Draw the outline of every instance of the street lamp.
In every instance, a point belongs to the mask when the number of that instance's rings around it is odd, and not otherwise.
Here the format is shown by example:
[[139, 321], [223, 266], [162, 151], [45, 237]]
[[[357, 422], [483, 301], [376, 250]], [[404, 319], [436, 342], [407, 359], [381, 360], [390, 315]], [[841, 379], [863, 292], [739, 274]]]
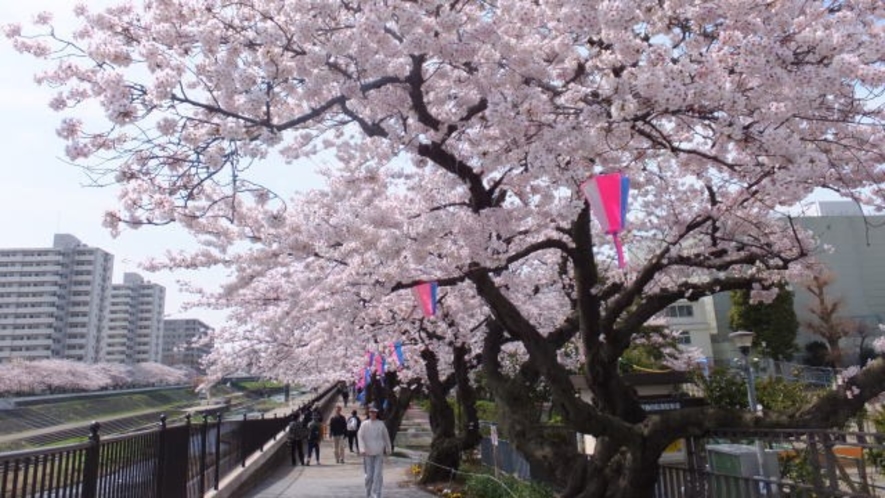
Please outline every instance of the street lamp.
[[729, 337], [745, 358], [748, 357], [753, 341], [755, 333], [748, 331], [737, 331], [729, 334]]
[[756, 398], [755, 383], [755, 376], [750, 361], [749, 355], [755, 334], [749, 331], [737, 331], [729, 334], [729, 337], [744, 357], [745, 361], [748, 389], [748, 398], [750, 411], [754, 413], [758, 411], [758, 406]]
[[[729, 337], [744, 357], [745, 361], [749, 406], [752, 413], [757, 414], [760, 410], [756, 399], [755, 378], [749, 356], [755, 334], [750, 331], [737, 331], [729, 334]], [[760, 477], [764, 476], [763, 468], [764, 452], [761, 439], [756, 439], [755, 445], [759, 475]], [[760, 489], [763, 484], [760, 483]]]

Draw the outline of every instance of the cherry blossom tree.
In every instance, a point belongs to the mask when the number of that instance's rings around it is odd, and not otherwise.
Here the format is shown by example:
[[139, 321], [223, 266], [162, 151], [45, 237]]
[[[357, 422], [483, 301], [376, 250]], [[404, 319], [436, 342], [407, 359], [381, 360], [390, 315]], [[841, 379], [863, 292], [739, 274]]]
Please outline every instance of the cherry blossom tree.
[[170, 385], [186, 383], [190, 378], [189, 372], [155, 363], [143, 363], [131, 365], [103, 363], [91, 364], [66, 359], [44, 359], [28, 361], [19, 359], [0, 365], [0, 394], [9, 395], [27, 395], [93, 391], [113, 388], [152, 385]]
[[[433, 436], [427, 461], [420, 479], [423, 483], [444, 481], [451, 478], [451, 471], [460, 469], [461, 455], [465, 452], [475, 449], [481, 441], [475, 384], [470, 375], [481, 361], [482, 353], [472, 350], [470, 341], [458, 341], [435, 332], [431, 328], [420, 327], [419, 336], [423, 344], [420, 354], [425, 370], [424, 389], [430, 401], [431, 427]], [[463, 416], [456, 420], [455, 412], [448, 401], [454, 390], [455, 402]], [[484, 319], [473, 327], [462, 327], [462, 333], [472, 334], [488, 320]], [[444, 313], [444, 320], [449, 328], [459, 328], [452, 316]]]
[[[217, 379], [232, 371], [249, 371], [300, 384], [321, 385], [341, 379], [354, 380], [364, 377], [364, 369], [370, 369], [372, 382], [364, 402], [384, 405], [384, 418], [393, 439], [410, 400], [420, 386], [430, 395], [433, 437], [425, 481], [448, 478], [448, 470], [459, 466], [461, 452], [479, 443], [478, 424], [470, 375], [478, 359], [475, 328], [486, 320], [488, 311], [468, 285], [446, 287], [440, 297], [440, 318], [424, 318], [407, 288], [391, 294], [391, 285], [377, 279], [392, 269], [374, 254], [363, 249], [368, 234], [354, 239], [352, 231], [369, 232], [357, 218], [332, 210], [324, 211], [325, 221], [316, 220], [316, 208], [344, 195], [344, 190], [306, 194], [311, 202], [300, 202], [272, 227], [262, 229], [265, 239], [261, 246], [240, 254], [202, 254], [202, 264], [228, 264], [238, 277], [222, 290], [204, 295], [204, 303], [232, 310], [230, 325], [219, 328], [212, 342], [222, 345], [210, 354], [211, 376]], [[455, 389], [465, 414], [462, 427], [457, 427], [453, 411], [446, 399]], [[190, 259], [187, 254], [154, 263], [159, 266], [178, 266]], [[396, 356], [389, 348], [395, 342], [403, 343], [404, 363], [393, 363]], [[380, 373], [368, 354], [386, 356], [388, 369]], [[336, 185], [339, 179], [331, 176], [328, 183]], [[475, 325], [458, 326], [459, 321]]]
[[[53, 31], [50, 14], [39, 14], [34, 32], [13, 24], [5, 29], [16, 48], [54, 63], [37, 81], [59, 90], [50, 105], [67, 114], [57, 132], [67, 143], [67, 155], [90, 170], [97, 183], [120, 186], [120, 206], [105, 217], [110, 228], [179, 222], [201, 238], [207, 250], [178, 260], [181, 265], [229, 264], [238, 274], [228, 293], [247, 286], [251, 276], [277, 273], [280, 281], [252, 287], [255, 307], [278, 308], [253, 327], [245, 310], [233, 318], [228, 349], [216, 349], [216, 362], [270, 361], [256, 349], [241, 353], [237, 340], [249, 335], [266, 349], [292, 348], [285, 319], [293, 309], [313, 308], [301, 331], [312, 339], [298, 351], [364, 347], [323, 341], [337, 327], [357, 336], [389, 307], [403, 306], [403, 292], [423, 279], [434, 278], [444, 287], [469, 287], [506, 336], [519, 342], [574, 429], [599, 437], [594, 459], [570, 462], [577, 472], [566, 496], [598, 497], [652, 496], [660, 453], [672, 440], [724, 426], [837, 426], [885, 386], [885, 362], [878, 360], [795, 416], [757, 415], [710, 407], [647, 415], [618, 374], [617, 361], [643, 325], [676, 300], [746, 288], [762, 300], [780, 283], [817, 271], [812, 235], [779, 211], [823, 187], [874, 208], [882, 208], [883, 160], [884, 4], [873, 1], [729, 1], [487, 2], [236, 2], [165, 0], [92, 12], [78, 5], [83, 26], [66, 37]], [[588, 175], [622, 171], [632, 182], [625, 269], [615, 266], [612, 244], [592, 219], [577, 187]], [[318, 193], [294, 199], [284, 192], [286, 172], [255, 173], [277, 155], [293, 163], [306, 158], [325, 161], [338, 172], [329, 192], [347, 190], [346, 197]], [[367, 269], [358, 283], [372, 286], [310, 300], [282, 284], [288, 272], [310, 273], [318, 289], [335, 278], [323, 272], [336, 265]], [[579, 342], [583, 374], [596, 403], [577, 399], [559, 350], [569, 334]], [[283, 250], [264, 251], [261, 265], [244, 267], [250, 252], [240, 241]], [[96, 104], [105, 114], [106, 125], [86, 124], [79, 107]], [[303, 223], [287, 224], [292, 210]], [[276, 313], [278, 330], [265, 327]]]

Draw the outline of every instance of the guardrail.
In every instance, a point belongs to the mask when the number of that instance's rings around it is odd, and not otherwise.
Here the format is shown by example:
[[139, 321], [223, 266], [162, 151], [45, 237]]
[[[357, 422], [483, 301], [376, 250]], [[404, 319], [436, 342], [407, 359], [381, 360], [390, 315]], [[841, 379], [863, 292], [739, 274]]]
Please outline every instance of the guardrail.
[[714, 431], [702, 438], [690, 438], [684, 441], [686, 458], [683, 463], [662, 465], [655, 496], [662, 498], [697, 498], [708, 497], [745, 498], [768, 497], [865, 498], [885, 496], [885, 436], [877, 433], [850, 432], [827, 430], [722, 430]]
[[[283, 417], [224, 420], [222, 412], [203, 414], [200, 422], [194, 423], [188, 415], [182, 424], [168, 426], [163, 416], [157, 428], [127, 434], [101, 437], [99, 423], [95, 422], [90, 426], [90, 436], [87, 442], [57, 447], [13, 452], [0, 454], [0, 495], [4, 498], [34, 498], [38, 497], [67, 498], [114, 498], [121, 497], [194, 498], [203, 496], [209, 489], [217, 489], [221, 479], [237, 467], [245, 465], [246, 458], [256, 451], [263, 451], [265, 445], [285, 429], [289, 418]], [[315, 395], [306, 405], [328, 401], [328, 396], [338, 385], [334, 384]]]

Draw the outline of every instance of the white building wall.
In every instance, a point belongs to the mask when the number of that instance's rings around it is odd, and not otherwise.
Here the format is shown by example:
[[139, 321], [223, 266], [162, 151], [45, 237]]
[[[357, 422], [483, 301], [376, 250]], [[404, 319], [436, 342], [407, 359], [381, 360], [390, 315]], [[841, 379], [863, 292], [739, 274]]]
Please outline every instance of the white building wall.
[[104, 361], [134, 363], [149, 362], [160, 362], [162, 347], [162, 332], [165, 298], [165, 288], [145, 280], [137, 273], [125, 273], [123, 283], [113, 285], [109, 311], [109, 328], [102, 347]]
[[717, 334], [717, 327], [712, 297], [704, 297], [696, 301], [681, 300], [667, 308], [665, 312], [668, 328], [675, 331], [682, 331], [687, 333], [687, 340], [682, 344], [699, 348], [704, 356], [709, 358], [713, 357], [713, 350], [711, 336]]
[[195, 347], [192, 344], [195, 339], [206, 336], [213, 328], [198, 319], [166, 319], [163, 325], [163, 344], [162, 363], [170, 366], [181, 365], [186, 365], [196, 370], [202, 370], [200, 362], [209, 351], [209, 346]]
[[[832, 216], [804, 217], [796, 220], [802, 225], [814, 232], [821, 242], [816, 255], [832, 272], [835, 281], [825, 289], [828, 300], [842, 299], [843, 305], [839, 317], [865, 323], [874, 337], [879, 335], [878, 324], [885, 323], [885, 216], [836, 215]], [[821, 338], [810, 334], [802, 324], [814, 319], [809, 310], [814, 298], [802, 285], [794, 285], [796, 314], [800, 322], [800, 332], [797, 342], [801, 345]], [[853, 361], [859, 351], [859, 338], [855, 337], [842, 341], [843, 353]], [[872, 341], [867, 339], [867, 346]]]
[[[829, 268], [836, 280], [825, 289], [829, 300], [841, 299], [844, 303], [839, 317], [865, 322], [874, 337], [879, 335], [878, 324], [885, 323], [885, 216], [863, 216], [855, 203], [846, 201], [825, 201], [811, 204], [802, 212], [807, 215], [794, 218], [797, 223], [812, 231], [819, 240], [819, 246], [813, 250], [816, 257]], [[822, 339], [811, 334], [803, 324], [814, 319], [809, 310], [813, 298], [800, 282], [792, 282], [791, 286], [794, 293], [794, 309], [800, 324], [797, 340], [799, 351], [795, 360], [800, 360], [804, 353], [804, 344]], [[723, 293], [715, 296], [717, 322], [725, 333], [714, 337], [713, 344], [715, 357], [719, 360], [737, 357], [738, 353], [727, 337], [728, 314], [731, 307], [728, 293]], [[849, 362], [855, 361], [859, 352], [860, 338], [855, 337], [842, 340], [843, 354]], [[869, 345], [873, 339], [867, 338], [865, 344]]]
[[72, 235], [58, 234], [51, 248], [32, 248], [0, 249], [0, 363], [15, 358], [35, 359], [62, 358], [91, 362], [98, 359], [100, 339], [103, 333], [107, 308], [105, 297], [110, 287], [113, 265], [113, 256], [99, 249], [86, 246]]

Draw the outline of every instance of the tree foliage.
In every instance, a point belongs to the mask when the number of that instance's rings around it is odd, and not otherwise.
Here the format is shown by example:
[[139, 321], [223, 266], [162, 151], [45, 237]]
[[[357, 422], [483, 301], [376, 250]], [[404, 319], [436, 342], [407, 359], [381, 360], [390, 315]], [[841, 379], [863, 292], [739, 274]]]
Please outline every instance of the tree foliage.
[[785, 288], [780, 286], [772, 302], [752, 302], [750, 290], [736, 290], [731, 292], [731, 300], [732, 306], [729, 316], [729, 323], [732, 330], [747, 330], [755, 333], [754, 348], [765, 356], [778, 360], [789, 360], [798, 349], [795, 342], [799, 324], [794, 307], [793, 293]]
[[[565, 496], [650, 496], [659, 455], [672, 440], [725, 425], [833, 425], [882, 388], [885, 362], [874, 362], [852, 382], [861, 394], [847, 398], [843, 387], [789, 419], [762, 420], [732, 410], [698, 409], [648, 415], [618, 372], [618, 360], [644, 325], [676, 301], [755, 286], [756, 298], [795, 276], [818, 273], [813, 236], [777, 208], [800, 202], [821, 187], [874, 207], [883, 207], [885, 122], [879, 90], [885, 82], [882, 2], [643, 1], [451, 2], [206, 1], [172, 0], [121, 5], [98, 13], [76, 6], [83, 25], [68, 36], [52, 28], [51, 14], [40, 14], [33, 30], [12, 24], [5, 30], [17, 49], [48, 60], [50, 68], [37, 79], [58, 91], [50, 105], [66, 114], [58, 131], [69, 158], [87, 168], [99, 184], [117, 184], [122, 202], [105, 217], [110, 229], [177, 222], [192, 231], [205, 246], [194, 254], [173, 254], [155, 266], [190, 268], [223, 264], [233, 277], [223, 289], [203, 291], [200, 302], [232, 309], [230, 323], [215, 332], [212, 361], [220, 371], [247, 367], [272, 376], [316, 383], [360, 370], [366, 349], [382, 350], [395, 338], [416, 343], [422, 326], [408, 291], [422, 281], [437, 280], [459, 328], [428, 320], [436, 331], [479, 352], [490, 315], [502, 329], [497, 351], [514, 348], [534, 377], [543, 377], [570, 428], [600, 437], [593, 461], [575, 460], [575, 485]], [[592, 218], [578, 186], [589, 176], [618, 170], [631, 180], [626, 269], [616, 267], [612, 240]], [[292, 195], [291, 169], [322, 161], [325, 189]], [[577, 370], [592, 392], [593, 405], [576, 396], [569, 373]], [[89, 105], [102, 110], [104, 122], [86, 122]], [[403, 375], [421, 375], [412, 350]], [[579, 358], [559, 354], [570, 341], [578, 344]], [[296, 164], [279, 168], [277, 156]], [[450, 357], [440, 348], [440, 364]]]
[[[764, 409], [784, 414], [792, 414], [814, 400], [819, 389], [814, 389], [801, 382], [792, 382], [775, 377], [757, 379], [756, 384], [757, 401]], [[747, 410], [749, 402], [746, 377], [740, 372], [718, 367], [713, 369], [709, 376], [695, 375], [695, 381], [702, 389], [707, 402], [714, 406], [733, 409]]]
[[108, 363], [89, 364], [69, 360], [49, 359], [32, 361], [16, 360], [0, 365], [0, 395], [27, 395], [69, 392], [92, 391], [115, 388], [182, 384], [190, 382], [194, 379], [194, 372], [170, 367], [156, 363], [142, 363], [131, 365]]
[[695, 381], [703, 391], [705, 400], [712, 406], [737, 410], [748, 410], [748, 400], [746, 380], [737, 373], [721, 367], [715, 367], [707, 377], [699, 373], [695, 373]]

